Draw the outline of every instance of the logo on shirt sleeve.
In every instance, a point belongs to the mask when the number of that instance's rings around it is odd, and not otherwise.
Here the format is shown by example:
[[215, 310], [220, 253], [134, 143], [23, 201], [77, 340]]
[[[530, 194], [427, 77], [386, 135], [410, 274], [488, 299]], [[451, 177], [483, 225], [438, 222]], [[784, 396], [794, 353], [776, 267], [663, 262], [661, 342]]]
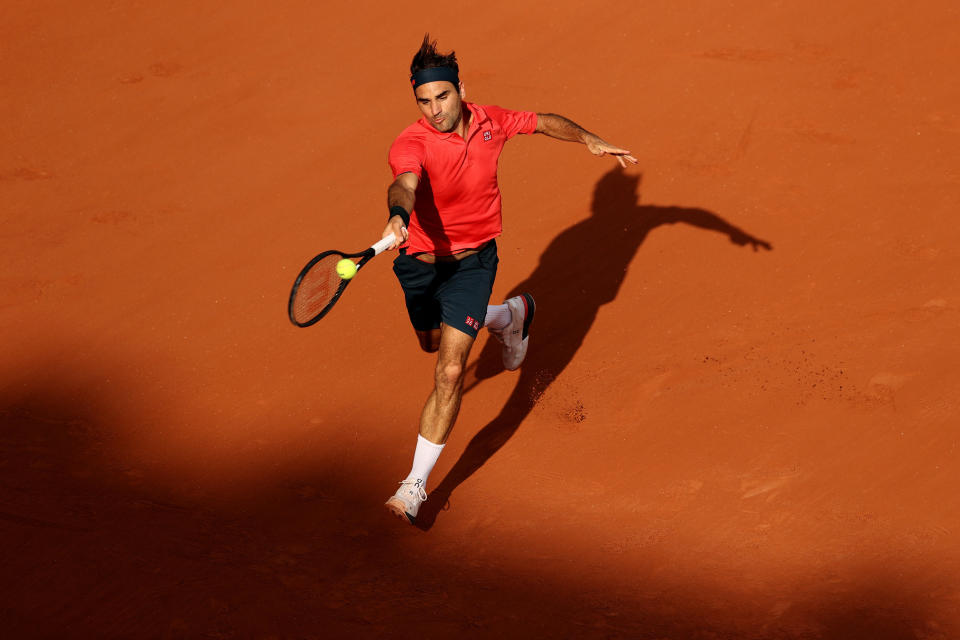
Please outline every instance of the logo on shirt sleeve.
[[492, 138], [492, 132], [488, 130], [483, 132], [483, 137], [484, 141], [490, 141]]

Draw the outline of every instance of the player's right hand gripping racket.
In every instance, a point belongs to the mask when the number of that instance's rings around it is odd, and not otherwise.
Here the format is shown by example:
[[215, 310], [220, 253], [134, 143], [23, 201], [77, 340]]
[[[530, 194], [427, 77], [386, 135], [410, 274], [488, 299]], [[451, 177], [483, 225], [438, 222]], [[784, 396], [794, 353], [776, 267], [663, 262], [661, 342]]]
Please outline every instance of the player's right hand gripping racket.
[[337, 271], [337, 263], [344, 259], [354, 260], [358, 271], [371, 259], [393, 244], [396, 238], [394, 234], [390, 234], [364, 251], [357, 253], [346, 253], [334, 250], [323, 252], [312, 259], [301, 271], [296, 279], [291, 292], [288, 305], [288, 312], [291, 322], [298, 327], [307, 327], [313, 325], [327, 314], [342, 295], [347, 286], [353, 278], [347, 279], [341, 278]]

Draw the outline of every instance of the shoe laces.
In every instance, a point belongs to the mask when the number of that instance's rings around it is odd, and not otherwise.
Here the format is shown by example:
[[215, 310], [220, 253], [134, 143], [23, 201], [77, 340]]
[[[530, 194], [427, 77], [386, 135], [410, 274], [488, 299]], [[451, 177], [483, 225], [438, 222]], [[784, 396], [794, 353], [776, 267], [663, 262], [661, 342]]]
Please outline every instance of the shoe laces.
[[401, 487], [404, 487], [406, 485], [413, 485], [413, 489], [415, 489], [418, 497], [422, 501], [427, 501], [427, 496], [420, 479], [415, 480], [405, 480], [400, 482]]

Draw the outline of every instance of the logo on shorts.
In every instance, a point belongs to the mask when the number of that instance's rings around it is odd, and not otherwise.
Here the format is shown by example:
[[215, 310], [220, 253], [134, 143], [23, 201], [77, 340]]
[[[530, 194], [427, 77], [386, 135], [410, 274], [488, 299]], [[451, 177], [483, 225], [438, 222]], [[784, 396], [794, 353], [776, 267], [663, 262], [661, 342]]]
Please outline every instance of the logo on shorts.
[[490, 131], [484, 131], [483, 133], [483, 137], [484, 141], [490, 141], [492, 138], [492, 132]]
[[475, 330], [480, 331], [480, 323], [476, 320], [470, 316], [466, 316], [466, 324]]

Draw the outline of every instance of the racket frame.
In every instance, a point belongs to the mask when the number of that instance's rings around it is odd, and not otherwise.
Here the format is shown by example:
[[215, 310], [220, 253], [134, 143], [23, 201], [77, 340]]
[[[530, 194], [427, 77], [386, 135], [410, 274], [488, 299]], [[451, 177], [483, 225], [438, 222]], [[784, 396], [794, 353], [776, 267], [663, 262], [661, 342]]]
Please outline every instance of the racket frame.
[[322, 260], [332, 255], [340, 255], [341, 259], [350, 258], [361, 258], [357, 265], [357, 273], [370, 260], [381, 253], [394, 243], [396, 239], [395, 234], [389, 234], [362, 252], [352, 253], [347, 253], [337, 250], [329, 250], [317, 255], [306, 264], [297, 276], [291, 291], [288, 303], [288, 317], [295, 326], [303, 328], [311, 326], [324, 317], [341, 297], [347, 286], [355, 278], [356, 274], [350, 279], [341, 278], [336, 292], [324, 308], [315, 316], [308, 321], [302, 322], [296, 320], [294, 313], [294, 301], [299, 290], [300, 285], [303, 279], [313, 266]]

